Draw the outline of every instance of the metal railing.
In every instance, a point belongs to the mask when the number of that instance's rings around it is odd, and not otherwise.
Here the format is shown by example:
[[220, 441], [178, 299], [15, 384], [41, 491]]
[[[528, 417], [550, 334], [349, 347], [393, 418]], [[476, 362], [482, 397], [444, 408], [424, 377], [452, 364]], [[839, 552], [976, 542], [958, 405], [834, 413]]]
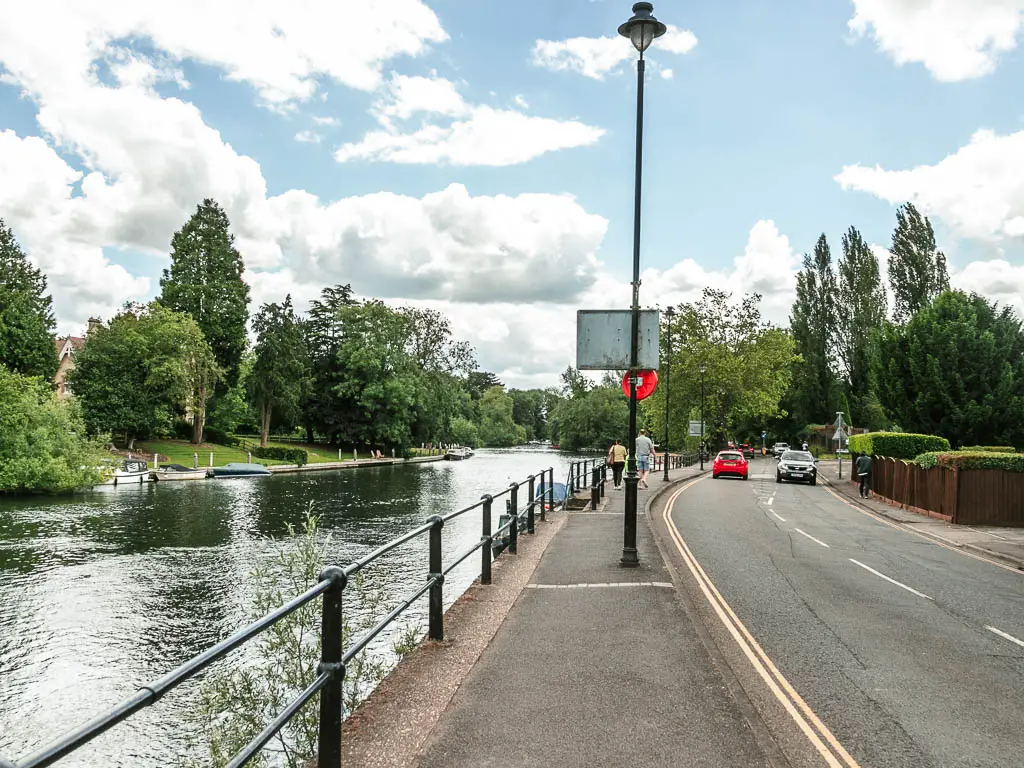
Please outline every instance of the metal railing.
[[[433, 515], [418, 527], [386, 543], [346, 567], [329, 566], [320, 574], [318, 583], [280, 607], [155, 680], [143, 685], [136, 694], [39, 750], [13, 763], [0, 756], [0, 768], [46, 768], [144, 708], [158, 702], [162, 696], [303, 606], [322, 596], [321, 639], [322, 650], [317, 676], [280, 714], [227, 763], [227, 768], [237, 768], [247, 763], [319, 692], [318, 768], [337, 768], [341, 763], [341, 733], [343, 718], [343, 682], [347, 664], [417, 600], [428, 592], [428, 639], [440, 641], [444, 638], [443, 585], [448, 574], [480, 549], [480, 583], [491, 584], [492, 543], [508, 532], [507, 552], [516, 554], [520, 530], [534, 534], [537, 505], [543, 522], [547, 509], [554, 509], [554, 470], [550, 467], [493, 495], [486, 494], [476, 503], [446, 515]], [[343, 595], [348, 580], [384, 555], [426, 533], [429, 539], [427, 580], [402, 600], [391, 612], [347, 648], [343, 649], [342, 611]], [[480, 509], [481, 513], [481, 536], [478, 542], [455, 557], [446, 568], [442, 561], [442, 531], [446, 522]], [[492, 502], [509, 495], [509, 520], [492, 532]], [[526, 485], [526, 503], [519, 506], [519, 489]]]

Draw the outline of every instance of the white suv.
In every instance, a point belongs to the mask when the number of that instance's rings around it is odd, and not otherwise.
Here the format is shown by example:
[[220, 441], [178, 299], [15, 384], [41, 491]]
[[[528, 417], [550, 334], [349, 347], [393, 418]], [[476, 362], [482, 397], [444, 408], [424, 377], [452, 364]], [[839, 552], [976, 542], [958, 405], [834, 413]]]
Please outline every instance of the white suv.
[[781, 457], [785, 451], [790, 450], [790, 446], [785, 443], [775, 443], [772, 449], [773, 455], [777, 458]]

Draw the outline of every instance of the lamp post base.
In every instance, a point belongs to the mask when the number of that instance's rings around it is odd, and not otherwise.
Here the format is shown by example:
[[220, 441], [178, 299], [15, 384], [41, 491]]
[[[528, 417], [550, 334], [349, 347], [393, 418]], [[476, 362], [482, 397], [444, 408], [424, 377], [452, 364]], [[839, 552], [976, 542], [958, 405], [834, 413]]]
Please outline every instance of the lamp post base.
[[639, 565], [639, 559], [636, 545], [637, 533], [637, 506], [639, 477], [634, 470], [626, 475], [625, 482], [624, 498], [625, 504], [624, 536], [624, 544], [620, 561], [620, 565], [624, 567], [635, 567]]

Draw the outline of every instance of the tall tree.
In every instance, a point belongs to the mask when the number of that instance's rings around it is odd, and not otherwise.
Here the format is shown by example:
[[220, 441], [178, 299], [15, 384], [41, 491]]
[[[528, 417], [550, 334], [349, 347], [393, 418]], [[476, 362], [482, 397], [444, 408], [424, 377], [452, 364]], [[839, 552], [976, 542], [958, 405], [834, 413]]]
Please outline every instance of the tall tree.
[[857, 229], [851, 227], [842, 239], [843, 254], [838, 263], [839, 280], [836, 347], [845, 382], [856, 409], [855, 414], [847, 414], [855, 424], [866, 419], [874, 388], [871, 374], [873, 345], [877, 344], [887, 317], [887, 298], [881, 281], [878, 260]]
[[[171, 243], [171, 266], [162, 273], [160, 303], [173, 311], [188, 313], [196, 322], [213, 351], [217, 364], [223, 373], [216, 393], [221, 394], [237, 384], [241, 359], [246, 347], [246, 326], [248, 319], [249, 286], [241, 279], [244, 268], [242, 257], [234, 245], [234, 236], [229, 232], [230, 223], [225, 212], [215, 200], [207, 198], [199, 206], [187, 223], [173, 235]], [[197, 433], [201, 439], [203, 411], [194, 414]]]
[[466, 386], [471, 396], [475, 400], [480, 400], [483, 396], [485, 392], [494, 387], [499, 387], [504, 388], [503, 384], [493, 372], [474, 370], [467, 375], [466, 380]]
[[500, 386], [494, 386], [485, 391], [479, 405], [480, 412], [479, 435], [483, 445], [491, 447], [506, 447], [516, 445], [519, 441], [515, 422], [513, 420], [513, 401]]
[[42, 272], [31, 264], [11, 231], [0, 218], [0, 364], [6, 365], [10, 370], [30, 376], [41, 376], [49, 382], [56, 373], [58, 362], [53, 336], [55, 326], [51, 297], [46, 294], [47, 281]]
[[304, 376], [307, 369], [304, 359], [304, 345], [301, 329], [296, 319], [289, 294], [282, 304], [272, 303], [264, 304], [254, 318], [253, 329], [257, 336], [252, 372], [248, 379], [252, 403], [258, 412], [260, 423], [261, 446], [266, 447], [273, 417], [277, 416], [279, 421], [298, 418]]
[[797, 352], [802, 359], [798, 366], [798, 374], [794, 381], [797, 417], [805, 423], [820, 423], [828, 418], [835, 381], [833, 360], [836, 345], [838, 304], [837, 299], [837, 282], [826, 237], [821, 234], [811, 255], [804, 255], [803, 268], [797, 275], [796, 297], [790, 318], [790, 325]]
[[891, 326], [886, 330], [879, 356], [879, 394], [886, 409], [906, 431], [942, 435], [955, 445], [1024, 445], [1024, 337], [1020, 320], [1009, 307], [1000, 308], [978, 295], [949, 290], [916, 313], [905, 326]]
[[933, 228], [928, 218], [921, 215], [913, 204], [909, 202], [897, 209], [897, 225], [892, 237], [891, 254], [889, 260], [889, 277], [894, 296], [894, 318], [897, 323], [903, 324], [941, 293], [950, 288], [946, 260], [943, 253], [937, 249]]

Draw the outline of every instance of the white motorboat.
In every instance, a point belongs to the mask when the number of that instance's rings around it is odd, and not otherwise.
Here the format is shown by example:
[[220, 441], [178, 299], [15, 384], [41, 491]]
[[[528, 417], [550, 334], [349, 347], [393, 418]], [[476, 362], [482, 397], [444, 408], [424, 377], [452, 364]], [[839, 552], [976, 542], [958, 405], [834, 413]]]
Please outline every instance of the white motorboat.
[[150, 472], [151, 477], [158, 482], [203, 480], [207, 478], [208, 474], [207, 468], [192, 469], [178, 464], [162, 465], [159, 469]]
[[455, 447], [449, 448], [445, 455], [445, 459], [451, 461], [456, 461], [471, 458], [475, 453], [468, 447], [457, 446]]
[[150, 474], [147, 462], [140, 460], [131, 459], [120, 462], [120, 465], [116, 466], [112, 475], [106, 480], [99, 485], [112, 486], [135, 484], [140, 484], [150, 480]]

